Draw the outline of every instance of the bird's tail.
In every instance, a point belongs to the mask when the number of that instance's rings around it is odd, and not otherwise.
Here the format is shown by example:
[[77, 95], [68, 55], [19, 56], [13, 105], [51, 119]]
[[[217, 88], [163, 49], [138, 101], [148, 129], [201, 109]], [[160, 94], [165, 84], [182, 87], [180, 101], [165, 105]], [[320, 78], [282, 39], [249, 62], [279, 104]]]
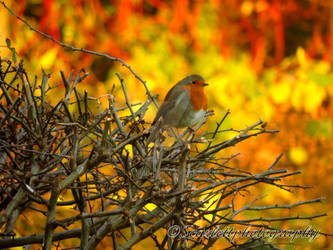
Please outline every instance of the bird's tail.
[[160, 121], [158, 121], [152, 125], [150, 129], [149, 134], [147, 141], [147, 146], [152, 142], [159, 138], [159, 135], [161, 130], [163, 126], [162, 121], [158, 120]]

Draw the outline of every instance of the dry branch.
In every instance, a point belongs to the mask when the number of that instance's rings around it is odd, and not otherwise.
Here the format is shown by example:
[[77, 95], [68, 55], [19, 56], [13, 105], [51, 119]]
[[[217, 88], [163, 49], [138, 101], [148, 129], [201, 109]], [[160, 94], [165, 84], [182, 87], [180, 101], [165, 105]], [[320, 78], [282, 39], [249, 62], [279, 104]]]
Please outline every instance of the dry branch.
[[[146, 238], [151, 238], [159, 249], [181, 249], [199, 246], [205, 249], [213, 246], [218, 239], [169, 237], [166, 230], [174, 225], [197, 228], [196, 223], [204, 223], [207, 229], [229, 226], [251, 226], [257, 228], [274, 229], [274, 222], [304, 219], [308, 220], [327, 215], [323, 213], [271, 218], [260, 215], [242, 219], [236, 217], [247, 211], [263, 211], [273, 209], [293, 209], [300, 206], [321, 202], [323, 198], [289, 204], [269, 204], [265, 206], [252, 206], [258, 199], [238, 208], [237, 201], [251, 187], [259, 184], [272, 185], [278, 190], [302, 189], [307, 187], [283, 184], [284, 179], [301, 173], [276, 168], [281, 155], [263, 172], [255, 173], [231, 167], [236, 154], [222, 159], [217, 156], [227, 148], [255, 136], [276, 133], [278, 130], [266, 130], [264, 121], [260, 121], [247, 128], [219, 130], [230, 112], [225, 114], [212, 132], [197, 135], [197, 130], [205, 121], [201, 122], [194, 130], [194, 135], [187, 130], [170, 146], [156, 144], [151, 147], [147, 145], [147, 126], [144, 120], [145, 113], [151, 102], [158, 106], [145, 81], [122, 59], [101, 53], [67, 45], [36, 29], [8, 8], [4, 1], [0, 2], [9, 12], [35, 32], [65, 48], [102, 57], [121, 63], [144, 85], [149, 98], [142, 104], [132, 104], [127, 93], [125, 80], [117, 73], [124, 95], [126, 106], [120, 108], [114, 96], [108, 94], [109, 108], [94, 114], [88, 110], [93, 101], [99, 102], [99, 98], [89, 96], [86, 91], [82, 96], [75, 87], [87, 77], [87, 73], [71, 74], [67, 77], [61, 72], [64, 88], [63, 99], [55, 105], [48, 103], [48, 94], [56, 88], [49, 85], [50, 76], [44, 72], [40, 84], [30, 83], [22, 63], [15, 65], [10, 61], [0, 59], [0, 189], [0, 225], [1, 231], [0, 248], [43, 244], [43, 249], [50, 249], [57, 242], [67, 239], [80, 238], [80, 249], [94, 249], [102, 240], [111, 235], [114, 249], [128, 249]], [[15, 226], [28, 209], [34, 211], [35, 215], [46, 217], [45, 231], [38, 235], [33, 234], [22, 237], [15, 237]], [[231, 248], [247, 249], [250, 245], [276, 247], [263, 241], [252, 240], [246, 243], [228, 238]], [[235, 131], [237, 136], [221, 142], [215, 141], [216, 134]], [[64, 218], [56, 218], [68, 206], [74, 206], [76, 211]], [[197, 143], [207, 143], [206, 149], [193, 151]], [[130, 110], [130, 116], [121, 115], [123, 110]], [[165, 232], [162, 240], [155, 232]], [[71, 193], [71, 198], [65, 198], [65, 193]], [[74, 105], [76, 113], [69, 112]], [[147, 204], [154, 204], [155, 208], [148, 207]], [[40, 89], [40, 94], [36, 95], [36, 89]]]
[[[312, 219], [326, 215], [322, 213], [312, 215], [269, 218], [262, 216], [243, 219], [236, 219], [239, 215], [247, 211], [263, 211], [271, 209], [291, 209], [303, 205], [321, 202], [323, 198], [281, 205], [252, 206], [257, 200], [237, 209], [235, 205], [240, 194], [259, 183], [271, 185], [279, 189], [306, 188], [297, 185], [293, 187], [282, 184], [284, 179], [301, 173], [276, 168], [280, 156], [263, 172], [254, 174], [248, 171], [232, 168], [232, 160], [238, 155], [232, 155], [222, 159], [217, 156], [225, 149], [259, 134], [276, 134], [277, 130], [266, 130], [262, 120], [245, 129], [235, 130], [239, 134], [228, 140], [220, 142], [213, 140], [217, 133], [224, 133], [218, 130], [228, 113], [222, 118], [214, 131], [203, 134], [195, 134], [188, 137], [184, 133], [181, 142], [177, 139], [170, 147], [161, 143], [147, 146], [147, 125], [145, 125], [144, 116], [150, 102], [148, 100], [135, 110], [127, 94], [125, 80], [117, 73], [130, 116], [122, 115], [124, 108], [118, 109], [116, 97], [109, 95], [109, 108], [99, 113], [90, 113], [88, 103], [98, 102], [98, 98], [89, 97], [86, 91], [82, 97], [76, 88], [87, 74], [72, 74], [68, 77], [61, 73], [64, 86], [63, 97], [55, 106], [48, 102], [48, 94], [55, 89], [49, 85], [49, 77], [44, 73], [39, 85], [33, 86], [28, 79], [22, 62], [16, 66], [9, 61], [0, 60], [0, 84], [2, 91], [0, 98], [1, 125], [0, 136], [0, 162], [1, 180], [0, 220], [1, 232], [0, 247], [22, 246], [36, 243], [43, 244], [45, 249], [51, 249], [55, 241], [80, 237], [80, 249], [93, 249], [106, 237], [111, 233], [114, 247], [118, 249], [128, 249], [148, 237], [152, 239], [158, 248], [194, 246], [208, 247], [213, 246], [217, 239], [182, 239], [169, 237], [166, 230], [170, 225], [195, 226], [197, 222], [204, 221], [206, 228], [251, 225], [255, 227], [272, 228], [272, 223], [289, 220]], [[15, 226], [28, 208], [38, 216], [47, 217], [43, 234], [26, 236], [19, 238], [15, 237]], [[56, 218], [67, 205], [75, 205], [76, 212], [64, 218]], [[207, 143], [203, 150], [193, 150], [198, 143]], [[155, 233], [162, 230], [166, 234], [161, 240]], [[244, 243], [228, 239], [233, 246], [239, 246]], [[76, 107], [77, 112], [70, 113], [70, 106]], [[155, 204], [155, 209], [149, 209], [146, 204]], [[64, 193], [72, 193], [71, 198], [65, 198]], [[212, 136], [211, 140], [197, 139]], [[41, 90], [37, 96], [36, 88]], [[62, 232], [54, 232], [60, 228]], [[123, 234], [129, 230], [130, 234]]]

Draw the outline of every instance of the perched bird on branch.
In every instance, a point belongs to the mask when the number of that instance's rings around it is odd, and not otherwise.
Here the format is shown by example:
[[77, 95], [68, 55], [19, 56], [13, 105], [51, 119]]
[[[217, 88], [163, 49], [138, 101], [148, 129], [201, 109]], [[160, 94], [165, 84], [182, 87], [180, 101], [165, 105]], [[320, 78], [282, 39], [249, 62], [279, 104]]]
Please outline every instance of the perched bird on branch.
[[159, 134], [160, 129], [164, 127], [171, 127], [178, 128], [191, 127], [204, 118], [207, 108], [207, 97], [204, 91], [204, 87], [208, 85], [200, 75], [190, 75], [180, 81], [170, 89], [165, 98], [163, 103], [159, 109], [153, 122], [150, 134], [147, 141], [148, 144], [156, 139]]

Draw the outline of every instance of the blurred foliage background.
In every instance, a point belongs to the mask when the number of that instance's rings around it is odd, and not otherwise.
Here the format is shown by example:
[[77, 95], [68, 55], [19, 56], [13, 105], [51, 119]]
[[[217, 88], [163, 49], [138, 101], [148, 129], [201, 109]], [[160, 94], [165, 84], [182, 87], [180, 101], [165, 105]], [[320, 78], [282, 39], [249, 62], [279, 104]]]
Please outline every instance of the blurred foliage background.
[[[328, 212], [328, 217], [304, 223], [284, 222], [277, 226], [284, 229], [303, 228], [310, 224], [324, 232], [333, 232], [332, 210], [333, 206], [333, 184], [332, 99], [333, 95], [332, 54], [331, 48], [332, 38], [330, 21], [333, 4], [327, 0], [199, 0], [195, 1], [183, 0], [108, 0], [71, 1], [59, 0], [20, 0], [8, 2], [9, 7], [36, 28], [70, 45], [105, 53], [124, 59], [147, 83], [153, 94], [158, 93], [160, 103], [171, 86], [188, 74], [199, 73], [211, 84], [206, 89], [209, 96], [209, 108], [214, 109], [215, 114], [203, 129], [213, 129], [229, 108], [231, 113], [222, 128], [244, 128], [261, 118], [268, 122], [268, 127], [282, 131], [276, 135], [261, 136], [236, 147], [224, 156], [240, 152], [240, 156], [233, 163], [236, 167], [260, 171], [267, 168], [281, 152], [286, 153], [277, 167], [303, 171], [303, 175], [290, 179], [290, 183], [314, 187], [305, 191], [273, 193], [268, 189], [251, 190], [251, 199], [267, 195], [259, 204], [289, 203], [324, 196], [328, 199], [324, 203], [289, 211], [291, 215], [306, 214], [323, 211]], [[98, 57], [62, 48], [32, 31], [0, 6], [0, 57], [11, 57], [13, 53], [6, 47], [6, 38], [10, 39], [19, 59], [23, 59], [31, 78], [40, 74], [42, 68], [52, 75], [51, 80], [56, 85], [60, 78], [59, 70], [69, 73], [72, 69], [76, 72], [83, 68], [91, 74], [80, 88], [97, 97], [110, 92], [115, 84], [114, 92], [117, 102], [124, 103], [121, 87], [114, 72], [122, 72], [132, 103], [143, 102], [146, 98], [144, 87], [121, 65]], [[328, 249], [333, 239], [322, 236], [313, 242], [295, 241], [305, 249]], [[45, 225], [28, 217], [22, 220], [21, 228], [17, 228], [17, 236], [24, 235], [26, 230], [37, 230]], [[157, 109], [151, 107], [145, 121], [151, 122]], [[233, 133], [220, 133], [221, 140], [229, 137]], [[57, 93], [55, 89], [51, 102], [57, 100]], [[106, 105], [106, 100], [100, 98], [101, 106]], [[153, 243], [147, 241], [143, 248]], [[99, 247], [107, 246], [107, 240]], [[293, 247], [287, 244], [280, 247]]]

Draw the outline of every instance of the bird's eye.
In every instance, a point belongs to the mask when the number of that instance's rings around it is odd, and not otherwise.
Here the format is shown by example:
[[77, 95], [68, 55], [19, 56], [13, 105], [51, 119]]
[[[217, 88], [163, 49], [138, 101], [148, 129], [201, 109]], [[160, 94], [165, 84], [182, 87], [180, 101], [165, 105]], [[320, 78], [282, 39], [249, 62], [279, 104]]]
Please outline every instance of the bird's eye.
[[196, 82], [197, 81], [192, 81], [192, 84], [195, 84]]

